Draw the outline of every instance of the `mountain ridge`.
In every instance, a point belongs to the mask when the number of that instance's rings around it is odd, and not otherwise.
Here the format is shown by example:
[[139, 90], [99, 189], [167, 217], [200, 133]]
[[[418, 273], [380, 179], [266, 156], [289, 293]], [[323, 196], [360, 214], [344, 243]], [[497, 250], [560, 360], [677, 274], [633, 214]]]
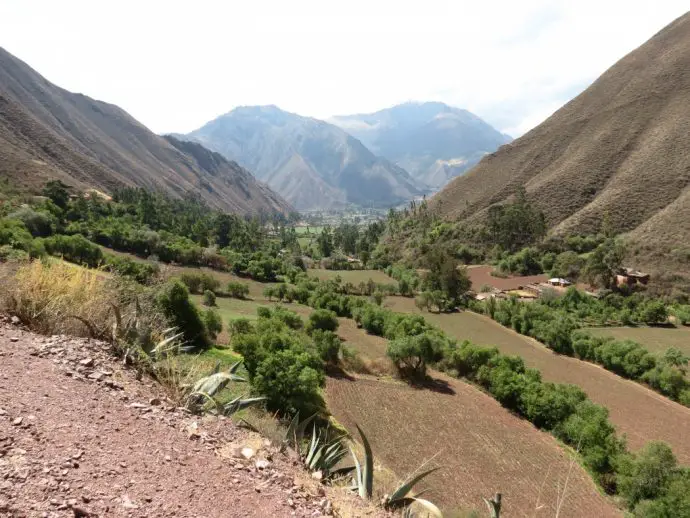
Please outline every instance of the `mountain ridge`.
[[479, 117], [467, 110], [453, 107], [443, 103], [433, 102], [408, 102], [371, 113], [335, 116], [329, 120], [357, 138], [376, 154], [385, 157], [410, 172], [412, 177], [434, 188], [443, 187], [450, 179], [463, 173], [476, 163], [486, 154], [494, 151], [512, 139], [496, 130]]
[[358, 140], [339, 128], [324, 121], [287, 112], [273, 105], [261, 106], [242, 106], [220, 116], [185, 136], [196, 141], [252, 170], [257, 177], [268, 184], [299, 209], [306, 210], [343, 207], [349, 204], [368, 206], [388, 206], [407, 201], [426, 192], [425, 188], [413, 180], [405, 170], [373, 154]]
[[162, 191], [177, 198], [188, 193], [197, 193], [213, 207], [234, 212], [289, 211], [291, 206], [253, 178], [250, 173], [232, 162], [215, 157], [214, 174], [201, 167], [199, 160], [204, 153], [195, 148], [193, 155], [150, 131], [118, 106], [93, 99], [83, 94], [72, 93], [51, 83], [28, 65], [0, 47], [0, 174], [26, 187], [37, 188], [49, 180], [58, 179], [78, 189], [95, 188], [108, 192], [122, 186], [135, 186]]
[[[505, 202], [523, 185], [526, 189], [528, 198], [545, 213], [551, 231], [558, 234], [599, 232], [604, 220], [618, 232], [626, 232], [640, 265], [658, 267], [658, 257], [670, 265], [668, 258], [690, 241], [690, 147], [690, 32], [690, 12], [679, 18], [613, 65], [588, 88], [527, 134], [487, 156], [464, 176], [453, 181], [431, 200], [431, 204], [444, 218], [471, 221], [482, 219], [490, 206]], [[688, 271], [688, 264], [678, 265]]]

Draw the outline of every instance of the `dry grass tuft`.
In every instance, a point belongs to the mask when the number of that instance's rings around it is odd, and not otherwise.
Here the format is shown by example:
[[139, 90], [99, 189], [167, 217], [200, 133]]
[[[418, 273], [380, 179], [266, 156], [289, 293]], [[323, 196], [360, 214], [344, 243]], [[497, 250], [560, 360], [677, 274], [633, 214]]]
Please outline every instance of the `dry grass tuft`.
[[15, 274], [7, 279], [4, 303], [9, 311], [34, 330], [44, 334], [69, 334], [81, 336], [90, 336], [107, 333], [110, 317], [112, 294], [103, 278], [102, 274], [56, 260], [35, 261], [19, 267]]

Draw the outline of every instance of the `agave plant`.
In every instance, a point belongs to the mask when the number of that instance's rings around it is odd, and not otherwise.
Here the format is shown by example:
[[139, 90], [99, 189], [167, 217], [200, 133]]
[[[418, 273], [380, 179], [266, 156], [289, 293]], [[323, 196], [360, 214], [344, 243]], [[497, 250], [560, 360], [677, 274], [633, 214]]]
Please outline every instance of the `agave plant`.
[[[404, 481], [391, 495], [387, 495], [384, 499], [383, 504], [386, 509], [395, 509], [404, 508], [404, 513], [413, 513], [412, 505], [423, 508], [427, 514], [436, 518], [442, 518], [442, 514], [438, 507], [427, 500], [420, 498], [421, 492], [413, 496], [412, 491], [415, 485], [439, 468], [434, 468], [422, 472]], [[371, 499], [373, 495], [373, 480], [374, 457], [369, 441], [360, 427], [356, 424], [364, 449], [364, 462], [360, 463], [352, 447], [351, 451], [355, 466], [355, 482], [354, 486], [361, 498], [366, 499]]]
[[312, 432], [308, 447], [302, 452], [304, 437], [308, 425], [314, 421], [316, 414], [315, 414], [300, 422], [298, 412], [291, 421], [280, 449], [283, 451], [288, 447], [292, 448], [297, 453], [307, 469], [313, 473], [319, 473], [321, 479], [326, 480], [339, 475], [345, 475], [354, 469], [354, 467], [337, 468], [338, 464], [348, 452], [342, 442], [343, 436], [332, 437], [328, 430], [318, 429], [316, 423], [313, 424]]
[[191, 411], [195, 413], [201, 412], [207, 404], [218, 414], [230, 415], [242, 409], [256, 404], [267, 399], [262, 397], [249, 398], [237, 397], [223, 406], [216, 398], [216, 395], [222, 391], [231, 381], [238, 382], [243, 382], [247, 381], [236, 373], [242, 361], [234, 363], [227, 371], [220, 371], [220, 363], [217, 364], [212, 374], [200, 379], [196, 382], [187, 396], [185, 406]]

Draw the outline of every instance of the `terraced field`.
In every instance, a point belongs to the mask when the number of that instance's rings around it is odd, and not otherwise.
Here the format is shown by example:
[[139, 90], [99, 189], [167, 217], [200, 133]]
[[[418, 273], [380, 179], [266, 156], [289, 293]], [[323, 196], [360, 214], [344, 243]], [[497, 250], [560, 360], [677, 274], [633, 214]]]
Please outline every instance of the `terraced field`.
[[324, 280], [334, 279], [339, 275], [344, 283], [350, 282], [356, 285], [362, 282], [366, 282], [370, 279], [377, 283], [386, 284], [396, 283], [396, 281], [381, 271], [377, 270], [337, 270], [315, 269], [310, 269], [307, 273], [311, 276]]
[[681, 350], [686, 354], [690, 355], [690, 327], [606, 327], [602, 328], [592, 328], [588, 331], [598, 336], [609, 336], [619, 339], [629, 339], [637, 342], [643, 345], [651, 351], [658, 352], [663, 352], [670, 347], [675, 347]]
[[[576, 385], [582, 388], [593, 401], [609, 409], [612, 422], [627, 436], [629, 446], [635, 450], [651, 440], [661, 440], [671, 445], [679, 461], [686, 465], [690, 465], [690, 409], [668, 399], [635, 382], [624, 379], [593, 364], [565, 356], [557, 355], [538, 342], [506, 328], [484, 316], [469, 312], [451, 314], [425, 314], [426, 318], [450, 335], [460, 339], [468, 339], [478, 344], [495, 345], [504, 353], [520, 355], [528, 366], [539, 369], [545, 380]], [[391, 297], [386, 300], [386, 305], [395, 311], [404, 312], [419, 312], [413, 300], [400, 297]]]
[[370, 439], [376, 460], [403, 478], [425, 462], [443, 468], [430, 477], [426, 486], [433, 490], [427, 497], [447, 509], [476, 509], [485, 512], [482, 498], [500, 490], [504, 497], [504, 509], [501, 516], [555, 517], [558, 502], [562, 500], [561, 517], [610, 517], [622, 515], [608, 499], [600, 494], [591, 478], [551, 436], [534, 428], [530, 423], [509, 413], [492, 398], [469, 384], [438, 374], [438, 380], [444, 391], [413, 388], [399, 382], [357, 378], [328, 378], [326, 390], [327, 404], [337, 420], [352, 431], [358, 423]]

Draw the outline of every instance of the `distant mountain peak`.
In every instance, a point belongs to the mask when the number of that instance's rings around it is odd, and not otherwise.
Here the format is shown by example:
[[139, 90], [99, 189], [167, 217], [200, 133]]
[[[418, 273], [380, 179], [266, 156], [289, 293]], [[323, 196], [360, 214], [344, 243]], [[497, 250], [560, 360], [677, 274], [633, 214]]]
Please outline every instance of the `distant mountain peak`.
[[[466, 171], [486, 154], [493, 152], [511, 139], [493, 128], [479, 117], [464, 109], [457, 108], [438, 101], [409, 101], [373, 113], [337, 116], [329, 120], [361, 141], [375, 153], [388, 159], [407, 170], [416, 179], [434, 188], [440, 188], [452, 178]], [[455, 165], [440, 168], [439, 163], [450, 163]]]
[[404, 170], [372, 154], [363, 144], [340, 128], [324, 121], [291, 113], [272, 106], [240, 106], [189, 134], [187, 138], [197, 141], [248, 168], [298, 208], [304, 210], [339, 207], [349, 204], [387, 206], [403, 202], [427, 192]]

